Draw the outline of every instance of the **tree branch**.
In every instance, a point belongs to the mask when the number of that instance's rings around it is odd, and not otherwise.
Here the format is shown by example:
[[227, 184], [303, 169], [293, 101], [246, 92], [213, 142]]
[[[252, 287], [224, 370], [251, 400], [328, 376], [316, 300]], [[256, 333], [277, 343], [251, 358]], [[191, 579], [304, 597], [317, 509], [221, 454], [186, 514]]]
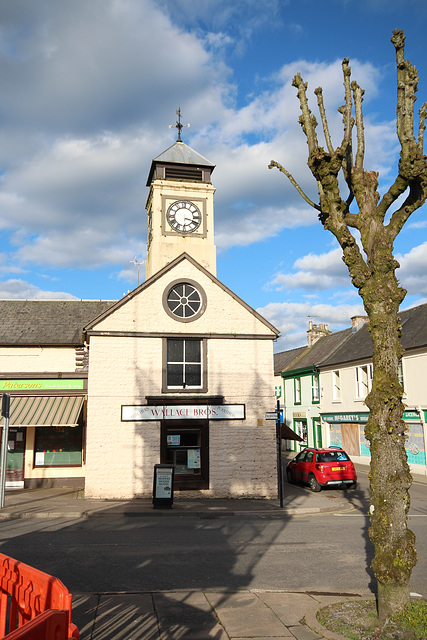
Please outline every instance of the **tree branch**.
[[319, 87], [314, 90], [314, 92], [317, 97], [318, 106], [323, 128], [326, 144], [329, 152], [332, 156], [334, 152], [331, 139], [323, 101], [323, 94], [322, 89], [323, 88]]
[[309, 154], [314, 153], [319, 147], [315, 129], [316, 129], [317, 123], [316, 119], [309, 109], [307, 97], [306, 93], [307, 89], [307, 83], [304, 83], [299, 73], [295, 75], [295, 76], [291, 84], [296, 87], [302, 113], [302, 115], [299, 120], [300, 123], [306, 136], [309, 150]]
[[398, 210], [394, 212], [386, 228], [391, 232], [393, 239], [397, 236], [412, 213], [423, 205], [427, 198], [427, 181], [425, 176], [422, 176], [411, 182], [409, 194], [402, 206]]
[[415, 141], [414, 134], [414, 123], [413, 118], [414, 104], [416, 99], [415, 94], [417, 90], [418, 78], [417, 68], [413, 65], [404, 59], [404, 45], [405, 37], [402, 31], [395, 29], [391, 41], [395, 47], [396, 53], [397, 75], [397, 105], [396, 109], [397, 121], [397, 133], [401, 146], [401, 158], [405, 159], [409, 157], [411, 153], [411, 148], [407, 148], [410, 143]]
[[351, 85], [354, 98], [356, 121], [357, 144], [357, 148], [355, 164], [356, 168], [363, 169], [364, 158], [365, 150], [364, 129], [362, 105], [364, 92], [354, 80]]
[[311, 201], [311, 199], [306, 195], [293, 177], [282, 165], [277, 162], [272, 160], [267, 168], [271, 169], [274, 167], [278, 168], [282, 173], [284, 173], [294, 187], [307, 203], [318, 211], [321, 211], [320, 206]]
[[426, 128], [425, 122], [427, 113], [427, 103], [424, 103], [421, 107], [419, 111], [419, 123], [418, 140], [417, 144], [420, 152], [423, 153], [424, 137], [424, 132]]

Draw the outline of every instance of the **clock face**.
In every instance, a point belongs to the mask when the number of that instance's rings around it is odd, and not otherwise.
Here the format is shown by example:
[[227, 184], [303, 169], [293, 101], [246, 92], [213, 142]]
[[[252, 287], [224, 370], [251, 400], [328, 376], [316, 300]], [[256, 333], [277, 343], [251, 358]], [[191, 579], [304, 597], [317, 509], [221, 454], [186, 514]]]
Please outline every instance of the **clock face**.
[[193, 203], [189, 201], [177, 201], [170, 205], [167, 211], [166, 218], [171, 228], [175, 231], [185, 233], [190, 233], [196, 230], [200, 226], [202, 219], [202, 215], [198, 207]]

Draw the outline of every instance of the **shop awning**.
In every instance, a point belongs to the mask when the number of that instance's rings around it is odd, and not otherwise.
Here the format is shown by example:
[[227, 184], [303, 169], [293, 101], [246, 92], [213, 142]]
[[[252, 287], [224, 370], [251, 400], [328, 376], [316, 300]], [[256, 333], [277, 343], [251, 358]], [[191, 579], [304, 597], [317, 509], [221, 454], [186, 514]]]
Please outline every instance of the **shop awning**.
[[10, 416], [9, 425], [13, 427], [44, 426], [76, 426], [82, 409], [84, 397], [56, 396], [21, 396], [23, 397], [12, 396], [10, 406]]
[[291, 440], [302, 441], [303, 439], [289, 427], [285, 424], [281, 424], [280, 428], [281, 432], [281, 437], [282, 439]]

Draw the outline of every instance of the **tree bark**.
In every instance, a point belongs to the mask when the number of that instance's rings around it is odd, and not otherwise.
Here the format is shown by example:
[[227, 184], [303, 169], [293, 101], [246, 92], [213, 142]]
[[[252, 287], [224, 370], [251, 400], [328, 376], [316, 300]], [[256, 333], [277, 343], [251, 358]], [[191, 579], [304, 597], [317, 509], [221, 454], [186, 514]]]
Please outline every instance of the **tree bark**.
[[[347, 58], [343, 62], [345, 105], [339, 109], [343, 116], [343, 138], [340, 146], [333, 150], [320, 87], [315, 89], [327, 150], [319, 146], [316, 131], [317, 123], [309, 108], [306, 84], [298, 73], [292, 83], [297, 88], [301, 111], [300, 122], [308, 143], [308, 164], [318, 184], [319, 204], [311, 202], [288, 171], [273, 160], [269, 166], [279, 168], [291, 181], [305, 200], [319, 211], [319, 218], [325, 229], [333, 233], [341, 247], [352, 282], [362, 298], [368, 318], [373, 347], [373, 382], [371, 391], [364, 401], [371, 412], [364, 432], [371, 445], [370, 481], [371, 503], [371, 526], [369, 532], [375, 548], [375, 556], [372, 564], [378, 587], [377, 595], [379, 619], [382, 623], [411, 602], [409, 584], [412, 570], [416, 563], [415, 536], [407, 527], [407, 516], [410, 504], [409, 490], [411, 479], [405, 448], [405, 424], [403, 420], [404, 407], [402, 401], [403, 389], [399, 381], [398, 368], [403, 352], [399, 339], [400, 333], [399, 308], [407, 292], [399, 286], [395, 272], [399, 265], [393, 255], [393, 242], [406, 221], [427, 200], [427, 159], [423, 154], [423, 138], [427, 108], [425, 103], [419, 111], [418, 140], [414, 135], [414, 104], [418, 81], [417, 70], [404, 59], [404, 33], [395, 29], [392, 39], [396, 52], [397, 78], [397, 133], [401, 147], [398, 175], [386, 194], [380, 200], [377, 173], [364, 169], [365, 143], [362, 104], [364, 91], [350, 78], [351, 72]], [[408, 192], [405, 202], [392, 213], [389, 222], [385, 223], [386, 214], [404, 192]], [[342, 171], [350, 193], [345, 201], [341, 196], [338, 176]], [[355, 126], [357, 147], [353, 164], [352, 131]], [[358, 229], [362, 250], [351, 229]], [[358, 213], [350, 213], [350, 205], [355, 201]]]

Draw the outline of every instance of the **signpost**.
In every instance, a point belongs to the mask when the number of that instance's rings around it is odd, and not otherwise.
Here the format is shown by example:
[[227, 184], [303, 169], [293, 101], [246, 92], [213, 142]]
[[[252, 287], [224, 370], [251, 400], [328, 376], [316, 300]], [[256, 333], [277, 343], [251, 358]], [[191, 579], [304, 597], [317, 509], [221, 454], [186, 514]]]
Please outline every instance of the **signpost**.
[[10, 394], [4, 393], [2, 395], [2, 403], [1, 414], [4, 419], [4, 424], [2, 430], [1, 446], [0, 473], [0, 508], [4, 508], [5, 496], [5, 487], [6, 477], [7, 457], [8, 435], [10, 411]]
[[283, 482], [282, 465], [281, 442], [281, 436], [280, 429], [281, 419], [280, 400], [277, 396], [276, 419], [276, 429], [277, 451], [277, 461], [278, 483], [278, 496], [280, 503], [280, 507], [283, 508]]

